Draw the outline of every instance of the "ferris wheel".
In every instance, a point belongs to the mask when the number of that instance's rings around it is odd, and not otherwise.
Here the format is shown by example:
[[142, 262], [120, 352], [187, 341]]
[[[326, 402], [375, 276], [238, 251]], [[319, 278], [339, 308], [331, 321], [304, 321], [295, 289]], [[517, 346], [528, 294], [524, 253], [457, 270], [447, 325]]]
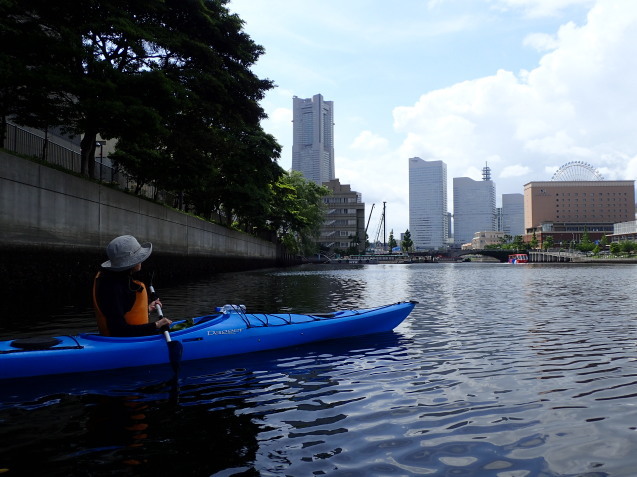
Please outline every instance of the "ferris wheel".
[[600, 181], [604, 180], [603, 176], [591, 165], [585, 162], [579, 161], [572, 161], [561, 166], [554, 174], [551, 179], [553, 181]]

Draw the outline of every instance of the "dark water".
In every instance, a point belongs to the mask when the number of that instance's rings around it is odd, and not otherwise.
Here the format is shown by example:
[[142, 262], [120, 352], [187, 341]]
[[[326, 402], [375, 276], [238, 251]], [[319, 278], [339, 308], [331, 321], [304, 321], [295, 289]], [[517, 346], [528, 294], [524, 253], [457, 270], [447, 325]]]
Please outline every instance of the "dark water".
[[[0, 383], [0, 470], [5, 475], [60, 475], [324, 476], [637, 476], [637, 356], [635, 306], [637, 291], [637, 265], [523, 265], [465, 264], [373, 265], [363, 268], [333, 269], [316, 267], [225, 275], [178, 287], [160, 289], [166, 314], [174, 318], [202, 314], [223, 303], [244, 303], [251, 312], [285, 310], [305, 312], [372, 306], [414, 298], [421, 303], [395, 332], [225, 359], [183, 364], [178, 384], [170, 381], [170, 369], [158, 368]], [[0, 335], [5, 339], [16, 336], [62, 334], [95, 329], [90, 310], [53, 307], [48, 314], [1, 321]]]

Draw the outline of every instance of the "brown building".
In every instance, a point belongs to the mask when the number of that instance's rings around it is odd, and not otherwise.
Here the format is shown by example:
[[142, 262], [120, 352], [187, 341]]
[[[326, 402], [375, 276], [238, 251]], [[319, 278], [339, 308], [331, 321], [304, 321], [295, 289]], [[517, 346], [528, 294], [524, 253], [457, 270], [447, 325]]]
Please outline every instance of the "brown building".
[[320, 235], [319, 243], [322, 248], [331, 252], [345, 251], [352, 246], [357, 247], [360, 252], [364, 251], [365, 243], [365, 205], [362, 201], [362, 197], [360, 193], [352, 190], [349, 184], [341, 184], [338, 178], [322, 184], [331, 190], [331, 194], [323, 199], [326, 206], [326, 217]]
[[525, 240], [530, 241], [534, 232], [540, 244], [547, 235], [551, 235], [556, 246], [564, 245], [581, 240], [583, 233], [587, 232], [592, 241], [598, 240], [604, 235], [613, 234], [613, 224], [635, 220], [635, 192], [633, 180], [619, 181], [601, 181], [552, 181], [527, 183], [524, 187], [524, 210]]

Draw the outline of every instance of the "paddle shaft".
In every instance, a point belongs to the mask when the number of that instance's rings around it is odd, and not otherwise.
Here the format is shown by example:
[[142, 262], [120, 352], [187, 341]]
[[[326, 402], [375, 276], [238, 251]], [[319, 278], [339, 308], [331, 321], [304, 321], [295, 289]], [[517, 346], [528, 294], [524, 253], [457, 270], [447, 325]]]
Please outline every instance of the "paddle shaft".
[[[166, 325], [165, 327], [162, 327], [163, 333], [166, 340], [169, 344], [172, 340], [170, 336], [169, 329]], [[156, 310], [160, 319], [164, 317], [161, 305], [157, 304], [155, 304]], [[151, 296], [156, 297], [155, 289], [154, 289], [153, 285], [149, 285], [149, 289], [151, 293]]]

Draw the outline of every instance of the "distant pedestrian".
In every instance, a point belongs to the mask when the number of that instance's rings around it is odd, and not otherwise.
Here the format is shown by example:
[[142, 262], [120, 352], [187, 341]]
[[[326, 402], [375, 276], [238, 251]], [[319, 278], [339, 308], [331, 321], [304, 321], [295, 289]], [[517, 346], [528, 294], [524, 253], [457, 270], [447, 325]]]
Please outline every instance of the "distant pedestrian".
[[169, 325], [173, 322], [165, 317], [150, 323], [149, 314], [162, 304], [159, 299], [149, 302], [148, 294], [144, 283], [133, 278], [133, 274], [141, 270], [141, 263], [149, 257], [152, 251], [152, 243], [140, 244], [135, 237], [128, 235], [123, 235], [112, 240], [105, 249], [109, 260], [101, 264], [101, 269], [95, 277], [93, 287], [93, 301], [99, 330], [102, 335], [119, 337], [151, 335], [160, 332], [161, 327]]

